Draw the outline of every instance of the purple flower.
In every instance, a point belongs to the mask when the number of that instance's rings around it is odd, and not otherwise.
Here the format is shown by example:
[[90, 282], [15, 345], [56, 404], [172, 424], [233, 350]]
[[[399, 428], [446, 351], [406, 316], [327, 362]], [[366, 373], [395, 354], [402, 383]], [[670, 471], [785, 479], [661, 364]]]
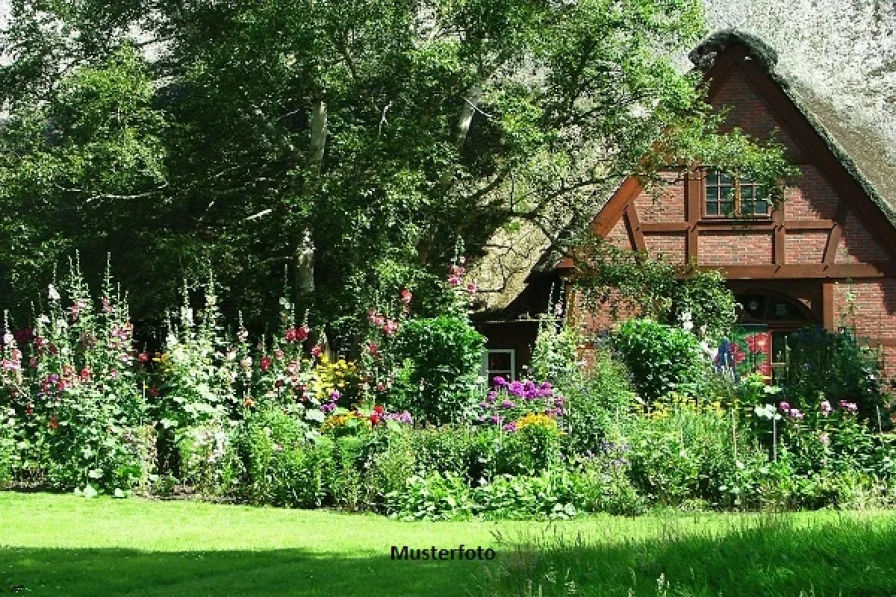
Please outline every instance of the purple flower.
[[558, 407], [562, 407], [564, 404], [564, 398], [560, 396], [559, 396], [554, 399], [554, 405]]
[[497, 415], [491, 415], [493, 416], [489, 417], [490, 421], [495, 424], [499, 424], [502, 422], [503, 418]]
[[507, 385], [507, 382], [505, 378], [501, 376], [496, 376], [493, 380], [493, 385], [498, 388], [503, 387]]
[[328, 414], [332, 412], [336, 409], [336, 404], [332, 403], [321, 404], [320, 409], [323, 413]]
[[780, 408], [783, 412], [787, 413], [791, 408], [789, 403], [785, 401], [783, 401], [779, 404]]
[[515, 422], [511, 422], [503, 426], [504, 431], [509, 433], [513, 433], [517, 431], [516, 424]]
[[[391, 420], [396, 421], [400, 423], [409, 425], [413, 424], [413, 417], [408, 411], [404, 411], [400, 413], [389, 413], [385, 415], [385, 420]], [[479, 418], [482, 420], [482, 417]]]
[[508, 389], [511, 393], [517, 396], [523, 396], [523, 384], [518, 381], [514, 381], [509, 384]]
[[804, 418], [805, 415], [799, 410], [794, 408], [789, 410], [789, 413], [790, 417], [796, 420], [800, 420]]
[[515, 408], [516, 405], [512, 400], [506, 399], [501, 403], [501, 407], [509, 409], [514, 408]]
[[853, 402], [849, 402], [845, 400], [841, 400], [839, 404], [841, 408], [849, 413], [855, 414], [858, 410], [857, 404]]
[[832, 411], [832, 406], [828, 400], [824, 400], [819, 404], [819, 408], [822, 415], [825, 416], [829, 415]]
[[491, 391], [487, 394], [486, 401], [489, 403], [494, 403], [496, 400], [497, 396], [497, 392], [495, 391]]
[[331, 402], [337, 402], [341, 397], [341, 393], [337, 390], [335, 389], [330, 392], [329, 397], [329, 398]]
[[491, 404], [489, 402], [485, 401], [479, 404], [480, 408], [485, 409], [486, 409], [490, 408]]

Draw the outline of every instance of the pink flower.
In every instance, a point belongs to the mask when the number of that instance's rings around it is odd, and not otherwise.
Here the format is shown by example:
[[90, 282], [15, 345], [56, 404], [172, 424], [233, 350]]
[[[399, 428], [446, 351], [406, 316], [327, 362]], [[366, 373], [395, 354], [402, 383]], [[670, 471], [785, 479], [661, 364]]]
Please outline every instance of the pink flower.
[[782, 401], [779, 406], [782, 411], [786, 413], [790, 411], [790, 407], [791, 408], [789, 403], [785, 401]]
[[401, 302], [408, 306], [412, 300], [413, 296], [411, 292], [406, 289], [403, 289], [400, 294], [400, 298]]
[[272, 364], [272, 360], [269, 356], [265, 355], [261, 359], [259, 364], [261, 371], [265, 372], [270, 368]]
[[828, 447], [830, 443], [830, 439], [828, 434], [824, 432], [820, 432], [818, 440], [819, 439], [820, 443]]
[[458, 276], [453, 275], [448, 278], [448, 284], [453, 287], [461, 286], [462, 282], [462, 278]]
[[139, 362], [143, 363], [147, 363], [150, 361], [150, 357], [148, 353], [144, 352], [141, 352], [138, 356], [138, 358]]
[[388, 336], [393, 334], [398, 331], [399, 327], [398, 323], [393, 320], [388, 320], [383, 326], [383, 332]]
[[823, 400], [819, 405], [820, 412], [824, 416], [828, 416], [832, 411], [832, 406], [828, 400]]
[[472, 283], [468, 283], [466, 288], [467, 292], [471, 294], [475, 294], [477, 292], [478, 288], [476, 284], [471, 282]]
[[379, 353], [379, 345], [375, 342], [369, 342], [367, 348], [369, 353], [373, 356], [377, 356]]
[[789, 413], [790, 417], [796, 420], [800, 420], [804, 418], [805, 415], [799, 410], [794, 408], [789, 411]]
[[316, 358], [320, 356], [322, 353], [322, 349], [319, 345], [315, 345], [311, 350], [311, 355]]

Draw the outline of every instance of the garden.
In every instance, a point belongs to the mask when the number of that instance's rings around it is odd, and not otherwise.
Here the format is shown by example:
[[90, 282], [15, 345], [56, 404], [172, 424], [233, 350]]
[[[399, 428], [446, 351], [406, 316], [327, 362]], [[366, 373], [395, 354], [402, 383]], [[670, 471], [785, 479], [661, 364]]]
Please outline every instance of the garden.
[[[107, 273], [98, 301], [93, 299], [75, 260], [64, 278], [49, 285], [44, 309], [27, 328], [5, 324], [2, 351], [0, 482], [13, 488], [65, 491], [89, 498], [101, 495], [191, 498], [216, 502], [373, 512], [402, 520], [574, 519], [593, 512], [633, 516], [665, 508], [688, 511], [764, 511], [887, 508], [896, 499], [896, 436], [887, 432], [893, 421], [876, 354], [848, 333], [808, 328], [792, 336], [787, 376], [776, 386], [764, 372], [766, 338], [758, 332], [734, 341], [722, 336], [718, 351], [706, 350], [712, 333], [727, 331], [715, 310], [726, 290], [719, 276], [706, 273], [671, 283], [693, 300], [622, 322], [616, 331], [588, 337], [556, 318], [543, 318], [530, 367], [522, 379], [493, 378], [489, 387], [480, 373], [484, 340], [466, 317], [473, 288], [460, 258], [446, 268], [445, 291], [453, 297], [453, 307], [434, 319], [414, 315], [415, 295], [405, 287], [369, 311], [354, 354], [337, 354], [328, 345], [325, 331], [302, 323], [288, 298], [281, 299], [281, 325], [273, 334], [252, 336], [244, 327], [227, 328], [221, 317], [217, 284], [212, 276], [194, 292], [185, 287], [181, 309], [173, 313], [158, 351], [139, 344], [124, 296]], [[704, 308], [695, 287], [707, 290], [711, 308]]]

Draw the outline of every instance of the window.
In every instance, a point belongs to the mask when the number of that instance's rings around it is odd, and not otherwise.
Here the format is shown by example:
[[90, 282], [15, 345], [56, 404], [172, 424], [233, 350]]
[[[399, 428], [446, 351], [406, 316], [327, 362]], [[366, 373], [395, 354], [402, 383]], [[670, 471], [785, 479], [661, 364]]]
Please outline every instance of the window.
[[498, 376], [511, 380], [515, 378], [515, 349], [487, 349], [484, 354], [483, 373], [487, 378], [489, 387], [491, 387], [493, 379]]
[[769, 207], [764, 190], [760, 185], [754, 182], [737, 179], [726, 173], [712, 170], [706, 172], [705, 185], [705, 195], [704, 212], [707, 217], [754, 216], [769, 216]]

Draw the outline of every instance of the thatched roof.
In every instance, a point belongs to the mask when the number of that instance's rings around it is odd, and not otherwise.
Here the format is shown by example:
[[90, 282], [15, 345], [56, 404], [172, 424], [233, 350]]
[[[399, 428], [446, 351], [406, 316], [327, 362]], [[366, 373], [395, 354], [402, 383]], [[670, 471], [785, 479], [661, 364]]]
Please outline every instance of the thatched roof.
[[[688, 56], [698, 68], [707, 66], [717, 53], [735, 42], [744, 45], [786, 92], [850, 173], [896, 227], [896, 4], [890, 0], [795, 0], [789, 3], [778, 0], [703, 0], [711, 34]], [[472, 269], [481, 290], [482, 309], [496, 312], [507, 307], [524, 290], [531, 274], [552, 266], [552, 260], [545, 253], [550, 243], [543, 232], [530, 225], [512, 233], [501, 231], [490, 240], [487, 253]], [[693, 67], [686, 57], [681, 57], [681, 70]]]

